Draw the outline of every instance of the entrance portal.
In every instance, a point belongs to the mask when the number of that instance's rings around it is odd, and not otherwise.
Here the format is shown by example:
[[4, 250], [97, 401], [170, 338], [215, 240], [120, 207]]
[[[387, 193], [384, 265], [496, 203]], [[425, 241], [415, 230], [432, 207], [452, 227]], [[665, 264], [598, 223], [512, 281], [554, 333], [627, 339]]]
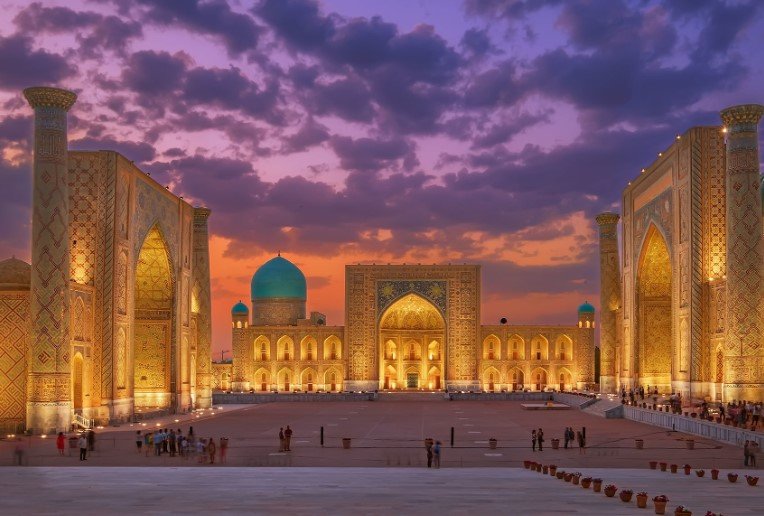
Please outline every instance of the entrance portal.
[[440, 390], [442, 385], [443, 358], [443, 344], [445, 340], [445, 322], [440, 312], [431, 302], [416, 294], [410, 293], [400, 298], [384, 311], [380, 319], [378, 356], [380, 365], [379, 386], [383, 389], [414, 389], [423, 388]]

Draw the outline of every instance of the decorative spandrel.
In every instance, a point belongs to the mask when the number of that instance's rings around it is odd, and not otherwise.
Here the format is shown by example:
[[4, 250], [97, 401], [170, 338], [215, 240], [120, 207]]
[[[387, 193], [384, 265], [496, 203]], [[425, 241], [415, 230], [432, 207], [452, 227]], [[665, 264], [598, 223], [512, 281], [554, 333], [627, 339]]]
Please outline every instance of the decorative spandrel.
[[440, 310], [441, 314], [446, 314], [447, 306], [447, 281], [443, 280], [379, 280], [377, 283], [377, 311], [380, 316], [392, 304], [397, 300], [410, 293], [416, 294], [430, 301]]

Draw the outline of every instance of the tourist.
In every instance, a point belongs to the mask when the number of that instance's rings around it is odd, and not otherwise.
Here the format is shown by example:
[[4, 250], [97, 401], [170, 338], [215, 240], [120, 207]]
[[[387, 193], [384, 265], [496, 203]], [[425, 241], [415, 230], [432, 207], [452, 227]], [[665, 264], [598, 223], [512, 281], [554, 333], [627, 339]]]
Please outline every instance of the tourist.
[[153, 434], [149, 432], [149, 433], [145, 434], [144, 438], [145, 452], [145, 457], [149, 457], [148, 456], [151, 451], [153, 447]]
[[162, 448], [163, 453], [168, 453], [169, 449], [169, 441], [170, 435], [167, 428], [165, 428], [164, 431], [163, 435]]
[[544, 440], [543, 435], [543, 429], [539, 428], [537, 434], [538, 443], [539, 451], [543, 451], [543, 444]]
[[226, 461], [228, 442], [228, 438], [220, 438], [220, 463], [225, 465]]
[[88, 450], [92, 452], [94, 451], [95, 443], [95, 433], [93, 429], [90, 429], [87, 433]]
[[135, 445], [136, 443], [137, 454], [140, 455], [142, 450], [143, 440], [143, 438], [139, 429], [137, 432], [136, 430]]
[[762, 406], [761, 408], [761, 403], [758, 403], [753, 407], [752, 412], [752, 421], [751, 430], [754, 431], [757, 429], [758, 424], [760, 417]]
[[578, 433], [577, 431], [577, 437], [579, 449], [579, 454], [585, 454], [585, 448], [586, 442], [583, 432], [579, 431]]
[[284, 452], [285, 450], [285, 437], [283, 427], [281, 427], [279, 431], [279, 452]]
[[437, 469], [441, 468], [440, 467], [441, 447], [441, 443], [440, 441], [436, 441], [434, 446], [433, 449], [433, 459], [434, 467]]
[[433, 443], [432, 439], [429, 438], [425, 440], [425, 444], [427, 461], [427, 467], [430, 468], [432, 467], [433, 455]]
[[83, 461], [87, 460], [88, 442], [86, 435], [83, 432], [78, 439], [78, 445], [80, 450], [79, 461]]
[[749, 465], [755, 468], [757, 467], [757, 457], [760, 451], [758, 443], [755, 441], [751, 441], [749, 445]]
[[532, 432], [532, 451], [534, 452], [536, 451], [537, 439], [537, 434], [535, 429], [533, 429]]
[[17, 437], [14, 449], [14, 465], [23, 466], [24, 464], [25, 448], [23, 439], [21, 437]]
[[192, 448], [188, 438], [184, 437], [182, 440], [181, 448], [182, 450], [182, 455], [186, 461], [189, 457], [192, 452]]
[[59, 432], [56, 441], [56, 445], [58, 452], [60, 456], [64, 456], [65, 444], [66, 439], [64, 434], [63, 432]]
[[287, 451], [291, 451], [290, 444], [291, 446], [291, 437], [293, 432], [289, 425], [287, 425], [285, 432], [284, 430], [285, 446], [285, 450]]
[[568, 429], [568, 433], [567, 435], [569, 443], [571, 443], [571, 447], [573, 446], [572, 442], [573, 443], [575, 439], [575, 435], [574, 431], [572, 427], [569, 427]]
[[169, 439], [169, 449], [170, 457], [174, 457], [176, 455], [176, 451], [177, 437], [174, 430], [170, 430]]
[[744, 444], [743, 453], [744, 451], [744, 466], [749, 466], [750, 450], [750, 441], [746, 440]]
[[161, 429], [160, 430], [154, 433], [154, 440], [155, 454], [156, 456], [160, 456], [162, 451], [162, 444], [164, 437], [164, 435]]
[[196, 443], [196, 452], [198, 456], [198, 463], [204, 463], [206, 459], [205, 454], [205, 444], [204, 439], [198, 439]]
[[216, 447], [215, 443], [214, 438], [210, 438], [208, 442], [207, 449], [208, 455], [209, 453], [209, 460], [210, 464], [214, 464], [215, 460], [216, 451]]

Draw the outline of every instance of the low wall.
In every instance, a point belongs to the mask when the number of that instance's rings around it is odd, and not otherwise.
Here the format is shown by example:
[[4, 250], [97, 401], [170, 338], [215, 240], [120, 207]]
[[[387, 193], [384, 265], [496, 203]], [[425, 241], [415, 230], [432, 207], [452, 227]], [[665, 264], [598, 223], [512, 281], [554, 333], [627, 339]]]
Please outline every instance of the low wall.
[[373, 401], [377, 399], [376, 393], [213, 393], [213, 405], [236, 404], [256, 404], [276, 402], [307, 402], [322, 401], [326, 402], [339, 401]]
[[597, 398], [582, 394], [566, 393], [560, 393], [554, 392], [553, 397], [554, 401], [560, 402], [581, 409], [585, 408], [597, 402]]
[[746, 440], [758, 442], [760, 449], [764, 449], [764, 435], [754, 432], [690, 417], [645, 409], [624, 405], [622, 409], [624, 418], [656, 426], [702, 437], [738, 446], [743, 446]]

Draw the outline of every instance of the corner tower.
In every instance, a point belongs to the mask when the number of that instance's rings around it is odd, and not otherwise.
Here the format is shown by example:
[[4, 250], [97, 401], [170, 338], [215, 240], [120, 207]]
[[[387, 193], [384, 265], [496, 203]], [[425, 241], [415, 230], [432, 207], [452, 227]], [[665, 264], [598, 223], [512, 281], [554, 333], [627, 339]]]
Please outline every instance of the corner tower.
[[37, 432], [47, 432], [69, 429], [72, 416], [69, 323], [69, 282], [70, 278], [68, 158], [67, 153], [67, 112], [76, 101], [76, 93], [62, 89], [46, 87], [32, 87], [24, 90], [24, 96], [34, 110], [34, 134], [32, 238], [31, 294], [30, 301], [31, 335], [28, 355], [27, 410], [27, 428]]
[[762, 202], [760, 189], [758, 135], [758, 124], [764, 112], [764, 106], [750, 104], [731, 107], [721, 111], [721, 117], [727, 130], [726, 177], [726, 255], [727, 270], [726, 293], [726, 327], [724, 369], [724, 395], [726, 400], [737, 399], [761, 400], [764, 386], [764, 282], [763, 272], [764, 250], [762, 246]]
[[601, 392], [611, 393], [616, 391], [616, 372], [617, 324], [616, 319], [621, 300], [621, 285], [617, 233], [617, 225], [620, 217], [617, 213], [605, 212], [596, 216], [596, 221], [599, 227], [600, 281], [600, 351], [601, 355], [600, 378], [600, 388]]

